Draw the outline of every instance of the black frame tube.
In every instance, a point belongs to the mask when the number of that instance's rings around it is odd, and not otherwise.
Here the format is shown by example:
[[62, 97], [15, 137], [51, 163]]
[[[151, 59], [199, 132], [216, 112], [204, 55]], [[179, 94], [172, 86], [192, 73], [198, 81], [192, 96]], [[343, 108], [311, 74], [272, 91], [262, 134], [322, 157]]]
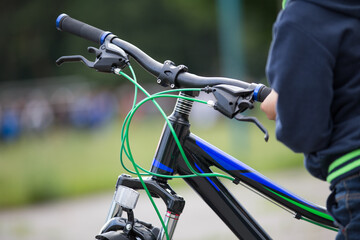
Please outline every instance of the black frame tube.
[[[184, 180], [208, 205], [222, 220], [239, 239], [272, 239], [265, 231], [228, 190], [221, 182], [218, 178], [212, 177], [208, 178], [200, 177], [195, 177], [193, 178], [185, 178]], [[207, 163], [201, 158], [196, 157], [196, 154], [192, 154], [197, 151], [186, 146], [186, 152], [191, 154], [187, 154], [188, 159], [195, 169], [196, 170], [203, 173], [212, 173], [212, 172]], [[179, 161], [178, 169], [179, 175], [185, 175], [190, 173], [186, 165], [183, 161]]]
[[[199, 194], [202, 198], [233, 232], [239, 239], [271, 239], [268, 235], [262, 228], [232, 195], [224, 185], [215, 177], [194, 177], [183, 179], [193, 190]], [[229, 170], [217, 162], [195, 143], [198, 138], [194, 135], [190, 133], [190, 125], [184, 126], [184, 122], [172, 119], [172, 124], [175, 129], [181, 129], [177, 133], [189, 162], [196, 171], [203, 173], [212, 173], [210, 166], [214, 166], [228, 173], [246, 185], [275, 201], [281, 205], [294, 212], [297, 217], [305, 217], [330, 227], [335, 227], [332, 221], [324, 218], [319, 215], [313, 213], [308, 209], [315, 209], [320, 213], [327, 214], [326, 209], [319, 206], [315, 207], [305, 203], [305, 208], [299, 207], [295, 199], [287, 200], [276, 193], [276, 190], [270, 191], [261, 183], [247, 177], [242, 173], [251, 171]], [[180, 174], [178, 175], [188, 175], [192, 173], [180, 155], [174, 142], [172, 137], [168, 137], [169, 130], [166, 124], [160, 141], [166, 146], [171, 145], [171, 148], [165, 148], [161, 147], [157, 149], [156, 156], [168, 156], [166, 152], [171, 150], [172, 154], [170, 162], [168, 158], [161, 158], [157, 159], [160, 163], [169, 164], [174, 171], [166, 175]], [[152, 171], [155, 173], [165, 173], [153, 165]], [[157, 178], [155, 179], [161, 182], [167, 182], [167, 178]], [[163, 135], [168, 136], [167, 141], [163, 141]], [[290, 198], [290, 196], [284, 195], [285, 197]]]
[[[202, 197], [202, 198], [232, 231], [239, 239], [271, 239], [268, 235], [256, 221], [251, 216], [221, 182], [216, 178], [193, 177], [184, 179], [187, 184]], [[190, 125], [185, 115], [175, 112], [168, 118], [176, 132], [180, 142], [181, 142], [188, 160], [194, 169], [199, 172], [211, 173], [210, 167], [211, 160], [198, 146], [193, 144], [195, 140], [190, 132]], [[165, 124], [155, 155], [155, 160], [159, 162], [163, 165], [174, 170], [170, 172], [163, 169], [154, 163], [152, 167], [151, 172], [160, 174], [173, 175], [173, 174], [186, 175], [192, 174], [188, 167], [179, 153], [178, 148], [170, 133], [169, 126]], [[152, 178], [160, 182], [167, 182], [167, 178], [154, 177]]]

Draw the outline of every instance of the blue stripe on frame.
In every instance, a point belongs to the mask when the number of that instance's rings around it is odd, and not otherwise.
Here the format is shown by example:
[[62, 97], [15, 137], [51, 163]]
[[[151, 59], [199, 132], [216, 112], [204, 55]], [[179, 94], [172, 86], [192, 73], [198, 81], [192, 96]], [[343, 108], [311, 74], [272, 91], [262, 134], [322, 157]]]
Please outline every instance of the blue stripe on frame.
[[152, 165], [153, 166], [157, 167], [158, 168], [166, 171], [172, 173], [174, 172], [174, 170], [167, 166], [161, 163], [155, 159], [154, 158]]
[[[221, 191], [220, 190], [214, 182], [208, 177], [205, 178], [214, 186], [217, 191]], [[202, 173], [205, 173], [199, 166], [195, 163], [196, 168]]]
[[258, 172], [240, 161], [219, 149], [210, 144], [198, 137], [194, 135], [196, 144], [201, 148], [225, 169], [228, 170], [235, 170], [242, 171], [247, 170], [239, 173], [267, 187], [277, 191], [283, 194], [313, 207], [319, 209], [319, 207], [291, 193], [279, 186], [274, 183], [269, 179], [262, 175]]

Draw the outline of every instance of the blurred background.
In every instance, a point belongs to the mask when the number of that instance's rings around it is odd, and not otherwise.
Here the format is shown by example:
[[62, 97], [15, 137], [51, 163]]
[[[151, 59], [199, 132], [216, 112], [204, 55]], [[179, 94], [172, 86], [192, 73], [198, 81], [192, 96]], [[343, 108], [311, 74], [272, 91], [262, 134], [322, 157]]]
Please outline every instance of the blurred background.
[[[126, 79], [88, 69], [81, 63], [65, 64], [59, 68], [54, 63], [59, 56], [80, 54], [93, 61], [94, 56], [86, 51], [88, 46], [98, 46], [70, 34], [56, 31], [55, 22], [58, 15], [63, 13], [104, 30], [110, 31], [125, 40], [135, 45], [160, 62], [167, 60], [186, 65], [191, 73], [207, 76], [224, 76], [241, 79], [245, 81], [267, 83], [264, 72], [269, 47], [271, 42], [272, 26], [281, 7], [281, 0], [198, 0], [194, 1], [182, 0], [116, 0], [93, 1], [76, 0], [48, 1], [42, 0], [24, 1], [18, 0], [4, 3], [0, 10], [0, 19], [3, 23], [0, 41], [1, 50], [0, 73], [0, 216], [49, 203], [109, 192], [113, 190], [118, 175], [124, 171], [119, 163], [120, 135], [122, 121], [131, 107], [133, 96], [133, 87]], [[202, 108], [195, 103], [192, 119], [192, 131], [196, 134], [262, 172], [269, 173], [303, 168], [302, 156], [291, 152], [275, 140], [274, 123], [266, 120], [257, 107], [247, 114], [259, 117], [270, 133], [270, 142], [265, 144], [262, 133], [254, 126], [226, 119], [209, 108]], [[135, 160], [149, 168], [163, 125], [163, 120], [150, 103], [139, 109], [131, 126], [130, 135]], [[33, 239], [30, 230], [18, 225], [6, 229], [3, 219], [0, 223], [0, 235], [6, 239]], [[161, 90], [155, 83], [156, 79], [146, 72], [133, 61], [132, 63], [140, 83], [152, 93]], [[163, 100], [159, 103], [169, 115], [172, 110], [174, 100]], [[209, 96], [200, 96], [205, 100]]]

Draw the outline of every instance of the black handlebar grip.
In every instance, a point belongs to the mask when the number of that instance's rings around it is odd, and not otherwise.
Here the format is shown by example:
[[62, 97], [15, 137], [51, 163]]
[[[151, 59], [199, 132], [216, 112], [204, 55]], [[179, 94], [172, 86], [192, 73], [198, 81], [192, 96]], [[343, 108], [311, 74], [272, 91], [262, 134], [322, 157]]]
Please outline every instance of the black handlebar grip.
[[265, 86], [265, 85], [260, 84], [255, 88], [254, 93], [254, 100], [258, 101], [259, 102], [263, 102], [268, 95], [269, 95], [272, 90], [271, 88]]
[[106, 36], [110, 34], [110, 32], [107, 32], [72, 18], [66, 14], [62, 14], [60, 15], [59, 15], [56, 21], [56, 26], [58, 30], [68, 32], [83, 38], [99, 44], [103, 44], [104, 40], [105, 40]]

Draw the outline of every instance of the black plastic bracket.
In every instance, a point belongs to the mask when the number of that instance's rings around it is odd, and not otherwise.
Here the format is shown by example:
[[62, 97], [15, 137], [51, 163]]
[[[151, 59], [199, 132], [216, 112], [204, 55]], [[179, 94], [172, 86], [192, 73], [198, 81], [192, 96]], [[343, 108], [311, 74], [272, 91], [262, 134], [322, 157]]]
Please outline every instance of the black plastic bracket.
[[299, 220], [301, 220], [302, 216], [301, 214], [296, 212], [295, 216], [293, 217]]
[[[159, 182], [151, 178], [143, 179], [150, 193], [154, 197], [160, 197], [164, 202], [168, 210], [176, 214], [181, 214], [185, 205], [185, 200], [181, 196], [177, 195], [175, 191], [166, 183]], [[135, 190], [139, 190], [144, 189], [141, 182], [138, 178], [133, 178], [128, 175], [123, 174], [119, 176], [116, 186], [120, 185], [125, 186], [131, 188]]]
[[109, 220], [103, 227], [100, 233], [95, 238], [99, 240], [112, 240], [133, 239], [152, 240], [156, 240], [160, 232], [159, 228], [155, 227], [151, 224], [143, 222], [137, 219], [133, 220], [135, 221], [131, 230], [131, 231], [127, 230], [128, 222], [125, 218], [116, 217]]
[[248, 109], [254, 108], [253, 99], [252, 101], [254, 89], [251, 87], [246, 89], [235, 86], [232, 86], [224, 84], [220, 84], [215, 86], [211, 88], [207, 87], [203, 89], [206, 92], [212, 92], [217, 101], [214, 106], [214, 109], [218, 111], [227, 117], [231, 119], [235, 118], [236, 120], [246, 122], [251, 122], [255, 124], [265, 135], [264, 139], [268, 142], [269, 135], [267, 130], [255, 117], [243, 116], [241, 113]]
[[253, 108], [253, 103], [252, 99], [253, 89], [245, 89], [240, 87], [223, 84], [213, 86], [212, 90], [213, 94], [217, 101], [214, 107], [216, 110], [220, 112], [227, 117], [231, 119], [238, 113], [249, 109]]
[[165, 87], [171, 86], [169, 87], [174, 88], [176, 87], [176, 79], [179, 74], [179, 73], [188, 71], [188, 68], [184, 65], [175, 66], [175, 63], [169, 60], [166, 60], [164, 63], [159, 75], [157, 79], [157, 83], [162, 86]]
[[133, 229], [135, 221], [134, 217], [134, 213], [133, 213], [132, 209], [129, 209], [123, 208], [123, 211], [127, 212], [127, 218], [128, 216], [124, 231], [125, 234], [129, 235]]
[[235, 179], [234, 177], [233, 183], [237, 185], [240, 183], [240, 179], [236, 177]]

